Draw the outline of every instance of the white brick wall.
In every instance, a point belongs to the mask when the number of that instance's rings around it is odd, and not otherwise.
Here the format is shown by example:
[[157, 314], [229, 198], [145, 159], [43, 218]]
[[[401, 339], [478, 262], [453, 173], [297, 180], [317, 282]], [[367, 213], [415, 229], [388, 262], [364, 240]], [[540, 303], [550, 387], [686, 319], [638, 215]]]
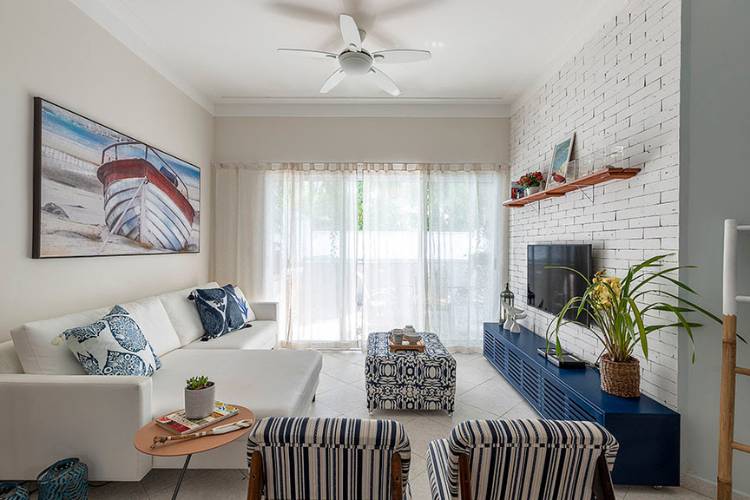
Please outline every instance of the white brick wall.
[[[510, 210], [510, 281], [518, 303], [525, 303], [527, 266], [526, 245], [535, 242], [593, 243], [594, 267], [622, 276], [630, 265], [656, 254], [675, 253], [670, 259], [677, 263], [678, 240], [680, 24], [680, 0], [636, 0], [629, 3], [624, 11], [609, 22], [588, 42], [572, 60], [566, 61], [542, 87], [522, 98], [514, 109], [511, 120], [511, 177], [516, 179], [526, 172], [547, 169], [554, 145], [576, 131], [574, 158], [614, 145], [624, 146], [627, 165], [642, 167], [641, 173], [629, 180], [615, 181], [553, 199]], [[677, 331], [649, 335], [649, 360], [641, 359], [643, 392], [673, 408], [677, 408]], [[592, 336], [578, 327], [570, 327], [561, 336], [564, 348], [593, 361], [601, 350]], [[530, 308], [526, 325], [542, 335], [552, 316]]]

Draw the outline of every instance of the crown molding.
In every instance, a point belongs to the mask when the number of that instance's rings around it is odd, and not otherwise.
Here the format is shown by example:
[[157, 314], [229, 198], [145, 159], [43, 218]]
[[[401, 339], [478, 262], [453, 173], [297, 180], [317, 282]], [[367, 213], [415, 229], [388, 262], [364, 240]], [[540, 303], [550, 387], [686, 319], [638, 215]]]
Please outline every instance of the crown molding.
[[510, 116], [510, 106], [501, 99], [461, 98], [338, 98], [322, 97], [318, 98], [221, 98], [214, 103], [214, 115], [218, 117], [413, 117], [436, 118], [505, 118]]
[[128, 23], [124, 20], [132, 17], [125, 6], [119, 1], [109, 1], [106, 5], [100, 0], [69, 0], [78, 8], [146, 63], [164, 78], [211, 114], [214, 115], [214, 104], [210, 98], [188, 83], [171, 69], [144, 40], [142, 36], [130, 27], [139, 23]]

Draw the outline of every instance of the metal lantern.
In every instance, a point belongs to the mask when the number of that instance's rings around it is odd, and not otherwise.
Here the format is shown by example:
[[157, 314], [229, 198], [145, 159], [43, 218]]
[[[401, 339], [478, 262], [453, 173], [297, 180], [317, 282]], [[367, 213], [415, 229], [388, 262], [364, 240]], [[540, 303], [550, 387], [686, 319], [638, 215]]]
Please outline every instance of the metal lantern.
[[513, 292], [509, 288], [509, 283], [506, 283], [506, 287], [504, 291], [502, 291], [500, 295], [501, 301], [501, 314], [500, 323], [504, 323], [508, 319], [509, 315], [509, 311], [512, 311], [514, 306], [514, 296]]

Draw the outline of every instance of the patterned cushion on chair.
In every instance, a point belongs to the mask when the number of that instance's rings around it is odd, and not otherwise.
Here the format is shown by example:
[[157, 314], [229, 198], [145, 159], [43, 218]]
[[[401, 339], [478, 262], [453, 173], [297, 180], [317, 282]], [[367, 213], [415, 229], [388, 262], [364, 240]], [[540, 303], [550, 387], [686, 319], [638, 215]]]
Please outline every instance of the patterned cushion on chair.
[[390, 498], [390, 481], [391, 459], [394, 453], [399, 453], [401, 460], [404, 498], [408, 498], [408, 477], [410, 462], [410, 450], [409, 441], [403, 426], [396, 421], [351, 419], [343, 418], [271, 417], [260, 420], [249, 434], [247, 448], [248, 466], [255, 451], [259, 451], [263, 459], [266, 499], [305, 499], [314, 500]]
[[[597, 459], [603, 452], [611, 471], [619, 446], [614, 437], [602, 427], [593, 422], [538, 420], [475, 420], [463, 422], [454, 427], [449, 438], [447, 458], [436, 451], [434, 459], [432, 452], [437, 446], [430, 448], [428, 472], [432, 469], [431, 481], [433, 496], [438, 499], [459, 498], [459, 473], [458, 458], [460, 454], [468, 455], [470, 465], [472, 498], [499, 500], [522, 500], [531, 499], [578, 500], [591, 498]], [[449, 497], [439, 485], [447, 479]]]

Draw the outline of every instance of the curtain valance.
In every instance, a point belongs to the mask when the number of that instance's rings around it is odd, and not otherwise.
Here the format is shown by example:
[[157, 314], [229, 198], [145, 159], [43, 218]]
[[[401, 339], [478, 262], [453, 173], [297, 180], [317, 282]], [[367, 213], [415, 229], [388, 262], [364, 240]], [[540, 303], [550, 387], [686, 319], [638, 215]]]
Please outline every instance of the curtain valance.
[[503, 168], [498, 163], [479, 163], [475, 162], [455, 163], [426, 163], [404, 162], [397, 163], [375, 162], [248, 162], [219, 162], [215, 163], [216, 168], [244, 169], [254, 171], [318, 171], [322, 172], [329, 171], [363, 172], [368, 171], [378, 172], [419, 171], [459, 172], [482, 171], [498, 171]]

